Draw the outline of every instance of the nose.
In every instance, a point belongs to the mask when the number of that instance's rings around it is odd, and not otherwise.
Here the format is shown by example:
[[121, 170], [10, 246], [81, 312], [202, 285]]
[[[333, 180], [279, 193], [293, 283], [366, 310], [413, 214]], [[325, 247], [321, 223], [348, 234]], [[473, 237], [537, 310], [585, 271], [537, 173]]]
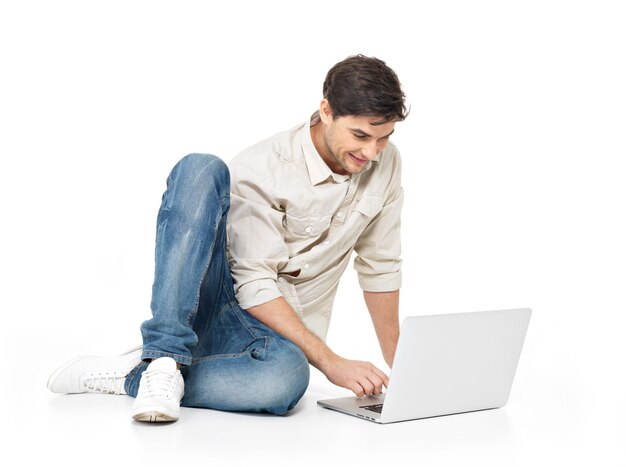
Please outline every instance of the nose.
[[369, 160], [373, 159], [379, 151], [378, 141], [373, 140], [369, 142], [361, 149], [361, 153], [363, 157]]

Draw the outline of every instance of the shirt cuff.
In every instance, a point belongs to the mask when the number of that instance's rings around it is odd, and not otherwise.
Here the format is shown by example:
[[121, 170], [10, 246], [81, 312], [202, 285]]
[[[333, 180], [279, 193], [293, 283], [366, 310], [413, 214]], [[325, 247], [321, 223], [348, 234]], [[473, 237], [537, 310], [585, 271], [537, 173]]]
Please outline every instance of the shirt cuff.
[[262, 304], [282, 296], [282, 294], [278, 288], [275, 280], [269, 279], [259, 279], [241, 285], [236, 292], [236, 298], [241, 308], [245, 310]]
[[402, 276], [401, 271], [393, 271], [395, 272], [384, 273], [373, 275], [366, 275], [358, 272], [358, 276], [359, 284], [362, 290], [370, 292], [385, 292], [394, 291], [400, 289], [402, 284]]

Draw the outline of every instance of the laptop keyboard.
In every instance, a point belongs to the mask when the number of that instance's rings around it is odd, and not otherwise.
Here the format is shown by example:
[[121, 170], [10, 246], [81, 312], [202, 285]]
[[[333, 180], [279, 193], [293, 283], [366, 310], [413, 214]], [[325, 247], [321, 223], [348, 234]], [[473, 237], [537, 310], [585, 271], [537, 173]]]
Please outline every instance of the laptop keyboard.
[[379, 414], [382, 413], [383, 404], [374, 404], [370, 405], [366, 405], [358, 407], [361, 408], [374, 412], [379, 413]]

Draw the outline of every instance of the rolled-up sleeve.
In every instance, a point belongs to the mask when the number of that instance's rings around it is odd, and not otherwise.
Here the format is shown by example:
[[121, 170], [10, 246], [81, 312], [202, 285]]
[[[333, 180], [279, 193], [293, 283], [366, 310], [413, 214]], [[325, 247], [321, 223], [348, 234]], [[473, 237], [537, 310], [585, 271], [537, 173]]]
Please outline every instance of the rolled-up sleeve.
[[282, 295], [276, 283], [278, 270], [288, 259], [288, 249], [284, 240], [283, 218], [284, 214], [272, 195], [272, 182], [268, 175], [261, 174], [241, 162], [230, 166], [231, 178], [231, 205], [228, 224], [229, 262], [234, 283], [236, 297], [241, 307], [245, 309], [260, 305]]
[[357, 240], [354, 249], [357, 255], [354, 261], [354, 267], [357, 272], [360, 286], [364, 291], [377, 292], [382, 292], [398, 290], [401, 286], [402, 281], [401, 272], [401, 216], [404, 194], [401, 186], [400, 161], [398, 156], [397, 163], [393, 173], [389, 191], [382, 209], [371, 221]]

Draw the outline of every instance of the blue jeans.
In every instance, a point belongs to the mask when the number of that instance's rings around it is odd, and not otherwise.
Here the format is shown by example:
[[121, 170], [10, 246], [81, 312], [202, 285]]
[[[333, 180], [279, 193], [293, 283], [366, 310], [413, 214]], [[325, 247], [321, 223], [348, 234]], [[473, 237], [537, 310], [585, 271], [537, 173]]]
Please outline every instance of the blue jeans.
[[308, 361], [299, 347], [256, 319], [237, 304], [226, 252], [226, 221], [230, 203], [230, 175], [225, 163], [213, 155], [191, 154], [179, 161], [170, 174], [157, 219], [155, 259], [155, 274], [151, 302], [152, 318], [141, 325], [143, 340], [142, 362], [126, 377], [125, 391], [136, 398], [140, 377], [148, 364], [146, 360], [168, 356], [185, 366], [180, 369], [185, 381], [185, 392], [181, 405], [233, 411], [285, 413], [296, 405], [306, 390], [309, 380]]

